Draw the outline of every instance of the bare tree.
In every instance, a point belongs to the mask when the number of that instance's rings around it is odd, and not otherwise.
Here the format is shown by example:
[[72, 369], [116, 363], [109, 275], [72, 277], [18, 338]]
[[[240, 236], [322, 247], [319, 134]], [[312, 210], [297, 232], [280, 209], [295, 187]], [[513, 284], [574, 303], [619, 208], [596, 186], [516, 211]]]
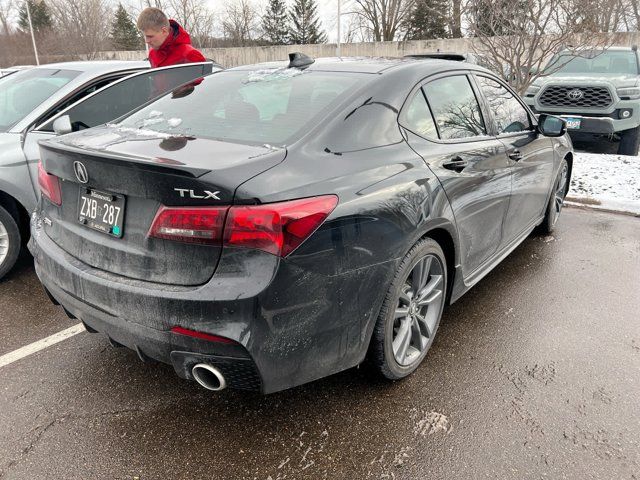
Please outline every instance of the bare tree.
[[[550, 57], [562, 47], [569, 48], [580, 54], [577, 49], [570, 46], [571, 39], [575, 39], [576, 19], [574, 15], [574, 0], [475, 0], [468, 5], [467, 14], [470, 20], [470, 33], [476, 37], [472, 47], [475, 53], [482, 55], [495, 71], [503, 76], [519, 94], [523, 94], [529, 84], [539, 76], [553, 72], [542, 70]], [[594, 36], [586, 33], [578, 45], [587, 45], [595, 49], [603, 49], [610, 45], [605, 36]], [[562, 68], [559, 63], [556, 68]]]
[[110, 2], [106, 0], [49, 0], [49, 4], [54, 23], [54, 27], [60, 42], [59, 47], [63, 54], [78, 56], [84, 55], [89, 59], [95, 58], [98, 52], [108, 47], [112, 14]]
[[136, 17], [144, 8], [151, 7], [157, 8], [167, 13], [169, 2], [168, 4], [168, 0], [130, 0], [128, 3]]
[[206, 40], [212, 33], [214, 27], [215, 19], [213, 12], [207, 6], [205, 0], [167, 0], [168, 11], [172, 14], [173, 18], [188, 31], [192, 39], [193, 44], [198, 47], [203, 47]]
[[567, 3], [567, 17], [572, 19], [575, 33], [606, 32], [617, 32], [624, 27], [624, 19], [629, 13], [628, 9], [629, 5], [621, 0], [612, 0], [605, 2], [597, 0], [573, 0]]
[[260, 17], [257, 10], [249, 0], [238, 0], [233, 3], [227, 3], [223, 14], [222, 25], [224, 36], [232, 41], [232, 46], [247, 46], [255, 43], [255, 39], [260, 38]]
[[351, 14], [348, 18], [347, 27], [342, 40], [347, 43], [362, 42], [370, 41], [370, 29], [368, 28], [366, 20], [360, 15], [356, 14]]
[[453, 38], [458, 38], [462, 37], [462, 29], [461, 25], [462, 21], [462, 15], [463, 9], [462, 0], [452, 0], [451, 7], [451, 16], [449, 22], [449, 29], [451, 33]]
[[6, 35], [10, 34], [12, 30], [12, 18], [15, 13], [16, 7], [14, 0], [0, 0], [0, 33]]
[[415, 0], [354, 0], [354, 10], [364, 21], [364, 26], [367, 30], [369, 39], [376, 41], [392, 41], [401, 36], [415, 4]]

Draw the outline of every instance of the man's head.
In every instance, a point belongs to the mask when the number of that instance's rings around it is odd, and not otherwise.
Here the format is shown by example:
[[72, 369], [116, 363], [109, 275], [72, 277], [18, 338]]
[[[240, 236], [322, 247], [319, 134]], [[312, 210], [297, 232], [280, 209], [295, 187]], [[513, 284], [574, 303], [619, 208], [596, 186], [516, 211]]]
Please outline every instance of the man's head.
[[149, 7], [143, 10], [138, 17], [137, 24], [138, 29], [142, 31], [146, 44], [148, 44], [150, 48], [159, 49], [171, 32], [169, 21], [166, 15], [159, 9], [150, 7]]

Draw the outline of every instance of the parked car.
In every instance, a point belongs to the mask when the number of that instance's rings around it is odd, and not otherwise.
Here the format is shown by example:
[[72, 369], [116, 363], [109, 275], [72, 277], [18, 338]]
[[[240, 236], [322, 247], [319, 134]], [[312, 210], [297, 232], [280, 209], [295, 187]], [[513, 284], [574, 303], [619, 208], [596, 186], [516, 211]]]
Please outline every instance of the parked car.
[[637, 47], [610, 47], [606, 49], [597, 49], [563, 50], [553, 57], [545, 68], [547, 74], [536, 79], [525, 93], [525, 100], [534, 112], [557, 114], [566, 120], [569, 132], [575, 140], [590, 140], [604, 138], [619, 140], [618, 153], [622, 155], [638, 155], [640, 144], [640, 77]]
[[229, 386], [269, 393], [302, 384], [360, 364], [367, 356], [387, 379], [401, 379], [416, 369], [433, 343], [444, 305], [456, 301], [522, 242], [537, 225], [547, 232], [554, 228], [569, 184], [573, 153], [563, 120], [542, 114], [538, 120], [511, 89], [487, 70], [467, 63], [438, 60], [314, 59], [295, 55], [290, 62], [237, 67], [206, 78], [187, 95], [169, 94], [113, 124], [42, 142], [39, 179], [43, 195], [32, 221], [31, 247], [37, 273], [53, 301], [84, 323], [88, 331], [105, 333], [113, 344], [134, 349], [142, 360], [153, 359], [172, 364], [177, 374], [216, 391]]
[[0, 279], [13, 267], [22, 246], [28, 238], [28, 218], [36, 205], [38, 196], [37, 166], [39, 157], [37, 141], [55, 136], [54, 122], [59, 119], [60, 133], [66, 133], [108, 122], [147, 102], [152, 98], [184, 83], [220, 69], [210, 62], [175, 66], [149, 71], [149, 62], [74, 62], [45, 65], [18, 72], [2, 80], [0, 88], [0, 191]]
[[19, 65], [17, 66], [9, 67], [0, 69], [0, 78], [4, 77], [22, 70], [25, 70], [34, 67], [31, 65]]

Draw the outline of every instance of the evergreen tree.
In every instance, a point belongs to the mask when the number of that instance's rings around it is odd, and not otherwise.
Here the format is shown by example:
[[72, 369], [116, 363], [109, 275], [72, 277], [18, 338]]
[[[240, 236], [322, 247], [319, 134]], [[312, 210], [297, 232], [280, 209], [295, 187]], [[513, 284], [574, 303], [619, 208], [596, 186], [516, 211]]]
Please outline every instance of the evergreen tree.
[[120, 3], [115, 14], [111, 30], [111, 37], [114, 50], [137, 50], [142, 48], [142, 44], [140, 35], [137, 29], [123, 5]]
[[410, 17], [408, 24], [407, 39], [412, 40], [447, 38], [450, 36], [446, 26], [449, 15], [449, 4], [448, 0], [418, 0], [415, 5]]
[[262, 17], [262, 26], [264, 33], [264, 38], [270, 43], [276, 45], [284, 45], [289, 43], [288, 20], [287, 18], [286, 7], [284, 0], [269, 0], [269, 2], [266, 14]]
[[34, 32], [39, 32], [52, 26], [51, 16], [48, 7], [44, 1], [37, 2], [36, 0], [27, 0], [21, 7], [19, 11], [18, 25], [22, 31], [26, 32], [30, 31], [28, 14], [27, 9], [27, 3], [30, 11], [32, 24], [33, 26]]
[[317, 16], [317, 7], [314, 0], [296, 0], [289, 12], [289, 16], [291, 21], [291, 30], [289, 34], [291, 44], [314, 44], [326, 42], [326, 35], [321, 29], [319, 20]]

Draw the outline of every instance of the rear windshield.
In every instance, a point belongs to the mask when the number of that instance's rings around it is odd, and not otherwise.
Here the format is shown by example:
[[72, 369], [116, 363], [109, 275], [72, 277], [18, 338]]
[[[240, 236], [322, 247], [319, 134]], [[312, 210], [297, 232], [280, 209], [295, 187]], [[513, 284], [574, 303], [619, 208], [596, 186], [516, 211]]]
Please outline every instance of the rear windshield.
[[136, 112], [122, 121], [122, 126], [175, 134], [250, 144], [288, 145], [297, 139], [334, 105], [365, 82], [372, 75], [357, 73], [342, 73], [283, 69], [270, 70], [221, 72], [178, 89]]
[[0, 131], [7, 131], [30, 113], [38, 106], [81, 73], [77, 71], [38, 68], [16, 72], [1, 80], [0, 97]]
[[553, 57], [549, 63], [545, 68], [545, 72], [552, 75], [557, 74], [571, 74], [575, 73], [584, 74], [606, 74], [629, 75], [638, 75], [638, 64], [635, 51], [627, 51], [595, 50], [593, 51], [585, 51], [578, 54], [561, 54]]

